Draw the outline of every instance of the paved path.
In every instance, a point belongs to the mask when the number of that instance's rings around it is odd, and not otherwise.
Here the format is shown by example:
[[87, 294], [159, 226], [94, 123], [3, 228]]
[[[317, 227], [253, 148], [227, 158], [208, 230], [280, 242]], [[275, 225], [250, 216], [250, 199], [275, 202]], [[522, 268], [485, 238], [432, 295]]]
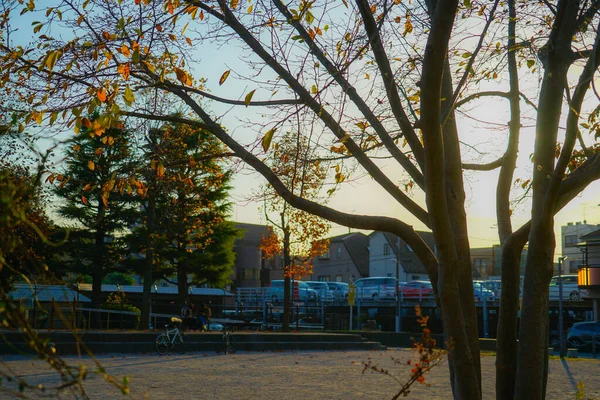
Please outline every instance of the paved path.
[[[386, 351], [292, 352], [248, 352], [231, 355], [216, 355], [212, 353], [189, 353], [185, 355], [169, 355], [161, 357], [155, 354], [135, 355], [98, 355], [99, 362], [121, 382], [124, 376], [128, 376], [132, 398], [165, 399], [340, 399], [391, 399], [399, 385], [390, 377], [370, 373], [362, 374], [362, 362], [372, 360], [376, 365], [390, 370], [391, 374], [403, 381], [410, 372], [406, 361], [414, 356], [410, 350], [392, 349]], [[551, 359], [547, 399], [575, 399], [577, 381], [584, 381], [586, 398], [600, 399], [600, 361], [591, 359], [579, 359], [566, 362], [556, 359]], [[12, 356], [2, 359], [1, 370], [9, 367], [29, 382], [46, 386], [56, 385], [59, 381], [57, 376], [41, 361], [19, 356]], [[451, 398], [447, 366], [445, 362], [429, 375], [426, 381], [430, 386], [417, 384], [408, 398], [446, 400]], [[119, 391], [106, 382], [101, 375], [91, 374], [84, 385], [91, 399], [118, 399], [123, 398]], [[494, 399], [494, 356], [482, 356], [484, 391], [484, 399]], [[76, 365], [83, 363], [93, 370], [94, 365], [89, 358], [65, 357], [69, 364]], [[16, 397], [0, 391], [0, 399], [12, 399]], [[39, 393], [30, 393], [30, 398], [40, 398]], [[402, 360], [395, 366], [392, 359]], [[68, 395], [61, 398], [74, 398]]]

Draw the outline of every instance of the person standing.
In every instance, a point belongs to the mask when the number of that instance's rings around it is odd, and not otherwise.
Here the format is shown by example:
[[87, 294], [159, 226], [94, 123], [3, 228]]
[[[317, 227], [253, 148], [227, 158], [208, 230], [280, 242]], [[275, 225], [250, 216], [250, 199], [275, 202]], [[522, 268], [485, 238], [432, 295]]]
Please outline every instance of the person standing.
[[207, 326], [210, 321], [211, 315], [211, 310], [209, 306], [204, 303], [200, 304], [198, 319], [199, 323], [199, 327], [202, 332], [206, 331], [208, 326]]

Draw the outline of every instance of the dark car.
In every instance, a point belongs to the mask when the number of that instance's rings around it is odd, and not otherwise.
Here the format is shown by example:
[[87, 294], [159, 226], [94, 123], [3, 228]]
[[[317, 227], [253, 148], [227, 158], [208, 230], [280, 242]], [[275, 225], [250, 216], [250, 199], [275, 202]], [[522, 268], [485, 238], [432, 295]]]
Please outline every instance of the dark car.
[[[589, 321], [587, 322], [581, 322], [573, 324], [570, 329], [567, 336], [567, 342], [569, 347], [577, 348], [579, 349], [585, 347], [586, 349], [591, 351], [592, 345], [592, 339], [596, 344], [596, 346], [600, 346], [600, 321], [593, 322]], [[599, 351], [600, 347], [598, 347]]]

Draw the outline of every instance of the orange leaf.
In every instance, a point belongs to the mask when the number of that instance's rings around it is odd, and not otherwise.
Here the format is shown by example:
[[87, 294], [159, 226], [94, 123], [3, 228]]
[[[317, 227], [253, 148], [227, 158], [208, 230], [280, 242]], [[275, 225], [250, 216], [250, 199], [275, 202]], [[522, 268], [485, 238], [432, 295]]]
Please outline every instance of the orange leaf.
[[120, 51], [124, 56], [129, 57], [131, 53], [129, 47], [125, 44], [123, 44], [120, 49]]
[[92, 125], [91, 121], [87, 118], [83, 118], [81, 122], [82, 126], [84, 126], [86, 128], [90, 128]]
[[81, 201], [82, 199], [83, 204], [88, 205], [88, 202], [86, 197], [85, 196], [81, 196]]
[[107, 97], [107, 94], [105, 89], [103, 88], [97, 91], [97, 97], [101, 102], [105, 102]]
[[219, 85], [221, 85], [225, 82], [229, 75], [231, 71], [230, 70], [226, 70], [222, 75], [219, 81]]
[[93, 161], [89, 160], [91, 161], [88, 161], [87, 166], [89, 169], [93, 171], [95, 169], [95, 165]]

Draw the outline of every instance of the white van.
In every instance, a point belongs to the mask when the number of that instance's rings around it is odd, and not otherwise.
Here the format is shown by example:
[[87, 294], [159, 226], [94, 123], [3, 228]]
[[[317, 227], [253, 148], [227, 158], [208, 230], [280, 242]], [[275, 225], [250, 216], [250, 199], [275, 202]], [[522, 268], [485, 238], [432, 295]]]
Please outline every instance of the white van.
[[[578, 301], [588, 297], [590, 295], [586, 289], [580, 289], [578, 283], [578, 275], [574, 274], [572, 275], [561, 275], [562, 285], [562, 296], [563, 300]], [[552, 300], [559, 300], [559, 276], [554, 276], [551, 280], [549, 288], [549, 298], [552, 302]]]

